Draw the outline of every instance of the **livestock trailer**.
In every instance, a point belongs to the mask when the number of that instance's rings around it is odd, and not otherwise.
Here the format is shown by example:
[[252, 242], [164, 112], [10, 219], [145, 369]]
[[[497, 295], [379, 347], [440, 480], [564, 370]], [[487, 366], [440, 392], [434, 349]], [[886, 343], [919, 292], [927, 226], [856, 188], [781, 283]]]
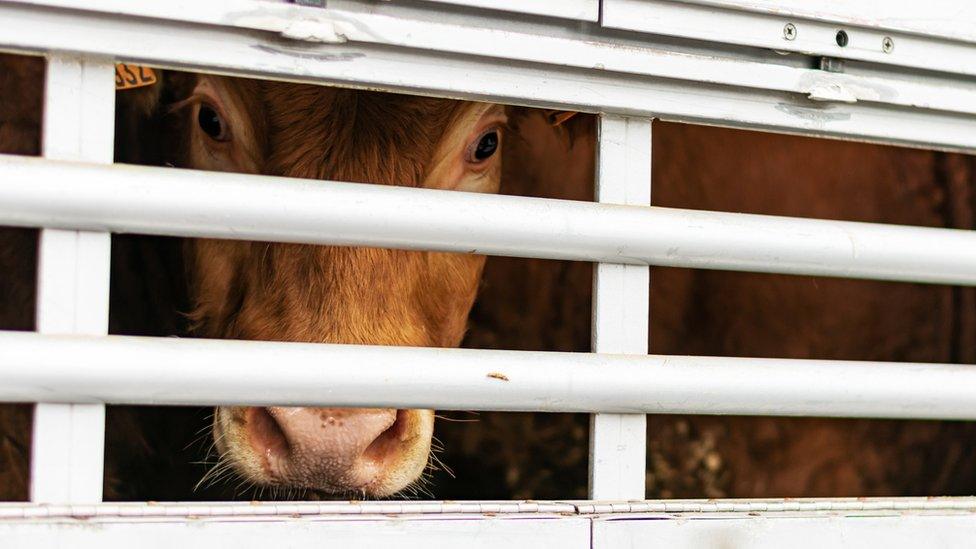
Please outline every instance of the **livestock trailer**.
[[[41, 228], [36, 333], [0, 332], [0, 402], [35, 402], [30, 503], [0, 503], [0, 541], [4, 547], [336, 546], [475, 547], [925, 547], [967, 546], [976, 530], [976, 499], [966, 497], [745, 500], [644, 500], [646, 413], [670, 413], [976, 420], [976, 370], [965, 365], [647, 355], [649, 265], [976, 286], [976, 234], [969, 231], [651, 207], [651, 134], [655, 119], [965, 152], [976, 151], [976, 6], [952, 0], [839, 2], [802, 0], [328, 0], [287, 3], [264, 0], [137, 2], [118, 0], [2, 0], [0, 4], [0, 49], [47, 57], [42, 159], [0, 156], [0, 224]], [[594, 262], [592, 353], [461, 350], [108, 336], [109, 248], [114, 233], [368, 246]], [[112, 166], [115, 63], [121, 63], [595, 113], [600, 116], [595, 203], [341, 183], [282, 187], [279, 178]], [[149, 502], [102, 503], [105, 404], [342, 406], [587, 413], [591, 415], [589, 500], [554, 501]], [[309, 368], [323, 361], [348, 366], [342, 370]]]

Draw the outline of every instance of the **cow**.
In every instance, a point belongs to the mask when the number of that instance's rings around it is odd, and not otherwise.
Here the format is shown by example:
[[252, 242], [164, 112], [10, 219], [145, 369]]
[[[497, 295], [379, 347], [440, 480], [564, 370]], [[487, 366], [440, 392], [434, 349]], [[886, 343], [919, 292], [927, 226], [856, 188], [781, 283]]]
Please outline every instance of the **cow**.
[[[133, 99], [137, 106], [122, 108], [145, 113], [146, 119], [134, 125], [137, 134], [151, 127], [158, 164], [180, 168], [488, 193], [499, 192], [501, 171], [501, 153], [507, 121], [506, 108], [494, 104], [168, 71], [161, 76], [162, 87]], [[448, 347], [460, 345], [485, 261], [484, 256], [386, 249], [195, 239], [186, 242], [184, 253], [190, 291], [190, 334], [209, 338]], [[255, 486], [283, 486], [333, 494], [384, 497], [402, 491], [417, 480], [428, 463], [434, 420], [431, 410], [252, 407], [218, 407], [214, 414], [213, 435], [222, 463]], [[142, 133], [129, 142], [145, 142]]]
[[[649, 347], [656, 354], [964, 363], [976, 364], [976, 288], [846, 279], [651, 267]], [[968, 229], [976, 229], [976, 157], [906, 148], [654, 121], [652, 194], [654, 206]], [[976, 426], [973, 422], [653, 415], [648, 416], [646, 494], [651, 498], [951, 495], [976, 493]], [[584, 498], [587, 494], [587, 418], [583, 416], [523, 415], [481, 413], [482, 430], [465, 423], [445, 423], [437, 428], [447, 450], [441, 457], [452, 466], [459, 480], [438, 479], [439, 497], [457, 498], [474, 491], [487, 498]], [[484, 286], [473, 311], [467, 347], [589, 352], [591, 268], [590, 264], [491, 258], [486, 265]], [[538, 119], [520, 125], [518, 146], [505, 151], [505, 184], [518, 185], [522, 194], [541, 195], [559, 189], [560, 197], [586, 201], [592, 197], [596, 134], [595, 119], [576, 126], [571, 140], [547, 132]]]

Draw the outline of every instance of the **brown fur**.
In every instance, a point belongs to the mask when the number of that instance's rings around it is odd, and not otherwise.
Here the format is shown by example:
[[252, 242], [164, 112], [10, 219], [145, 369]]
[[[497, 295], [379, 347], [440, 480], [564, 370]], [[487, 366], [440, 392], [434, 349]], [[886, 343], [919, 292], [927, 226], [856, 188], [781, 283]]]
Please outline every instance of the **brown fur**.
[[[203, 276], [195, 281], [196, 307], [192, 315], [199, 327], [198, 332], [209, 337], [402, 345], [457, 346], [477, 286], [458, 283], [466, 278], [457, 276], [474, 258], [456, 255], [381, 249], [274, 244], [197, 241], [192, 272]], [[268, 117], [258, 117], [257, 134], [266, 136], [264, 173], [301, 178], [418, 186], [426, 174], [426, 166], [440, 137], [456, 113], [456, 101], [339, 90], [305, 85], [242, 83], [242, 96]]]

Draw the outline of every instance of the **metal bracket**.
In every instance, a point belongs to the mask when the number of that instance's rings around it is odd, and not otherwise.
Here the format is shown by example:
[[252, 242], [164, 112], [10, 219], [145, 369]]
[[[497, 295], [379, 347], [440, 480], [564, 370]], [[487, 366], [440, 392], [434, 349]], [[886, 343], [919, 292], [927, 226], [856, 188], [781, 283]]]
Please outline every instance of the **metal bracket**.
[[840, 73], [844, 72], [844, 61], [841, 59], [829, 57], [820, 57], [820, 69], [827, 72]]
[[[856, 93], [844, 85], [840, 82], [822, 82], [811, 88], [808, 94], [808, 98], [815, 101], [822, 101], [852, 103], [856, 103], [858, 98]], [[831, 73], [844, 73], [844, 61], [838, 58], [826, 57], [820, 57], [820, 70]]]

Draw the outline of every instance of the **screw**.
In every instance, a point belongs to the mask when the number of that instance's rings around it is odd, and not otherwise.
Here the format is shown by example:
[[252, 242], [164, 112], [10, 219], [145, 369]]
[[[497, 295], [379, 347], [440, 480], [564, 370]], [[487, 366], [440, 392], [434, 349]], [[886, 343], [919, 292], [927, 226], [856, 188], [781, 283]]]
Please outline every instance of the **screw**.
[[796, 26], [792, 23], [787, 23], [783, 29], [783, 38], [789, 41], [795, 40], [797, 34], [797, 30]]
[[885, 53], [890, 53], [893, 51], [894, 45], [893, 39], [891, 37], [885, 36], [882, 41], [882, 51]]

